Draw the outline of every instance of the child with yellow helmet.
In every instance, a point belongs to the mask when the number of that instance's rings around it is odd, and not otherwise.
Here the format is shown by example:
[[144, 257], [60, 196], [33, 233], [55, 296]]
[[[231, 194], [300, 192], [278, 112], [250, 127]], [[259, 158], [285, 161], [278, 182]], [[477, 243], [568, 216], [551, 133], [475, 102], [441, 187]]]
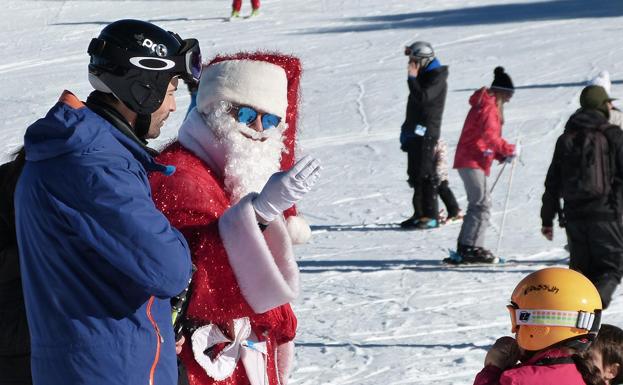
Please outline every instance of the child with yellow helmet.
[[582, 385], [586, 384], [573, 358], [573, 354], [586, 350], [597, 334], [600, 322], [602, 306], [600, 296], [593, 284], [580, 273], [566, 268], [547, 268], [531, 273], [520, 281], [511, 295], [511, 303], [508, 307], [511, 317], [512, 331], [516, 337], [503, 337], [497, 340], [485, 357], [485, 366], [476, 377], [473, 385], [491, 385], [495, 384], [510, 385], [536, 384], [543, 385]]

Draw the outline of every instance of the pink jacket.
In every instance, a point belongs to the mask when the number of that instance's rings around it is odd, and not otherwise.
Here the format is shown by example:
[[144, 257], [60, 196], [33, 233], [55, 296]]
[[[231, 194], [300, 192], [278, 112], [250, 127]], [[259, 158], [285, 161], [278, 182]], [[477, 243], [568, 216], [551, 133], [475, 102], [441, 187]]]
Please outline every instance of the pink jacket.
[[569, 357], [569, 353], [564, 352], [559, 349], [550, 349], [536, 355], [526, 362], [512, 368], [503, 371], [503, 370], [491, 365], [485, 366], [475, 378], [474, 385], [582, 385], [586, 385], [574, 363], [543, 364], [539, 365], [534, 364], [542, 360], [547, 359]]
[[488, 177], [490, 168], [494, 158], [500, 161], [514, 153], [515, 146], [506, 142], [501, 136], [501, 124], [494, 95], [490, 94], [487, 88], [483, 87], [475, 92], [469, 99], [471, 107], [463, 127], [456, 151], [453, 169], [463, 168], [482, 169]]

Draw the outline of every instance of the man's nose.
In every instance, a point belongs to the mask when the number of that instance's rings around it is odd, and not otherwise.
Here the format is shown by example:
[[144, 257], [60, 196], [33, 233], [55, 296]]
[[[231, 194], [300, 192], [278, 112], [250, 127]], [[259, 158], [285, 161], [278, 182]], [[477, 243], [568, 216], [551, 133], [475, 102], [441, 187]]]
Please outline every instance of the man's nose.
[[261, 120], [262, 116], [263, 115], [259, 114], [258, 115], [256, 119], [249, 127], [258, 132], [263, 132], [264, 130]]

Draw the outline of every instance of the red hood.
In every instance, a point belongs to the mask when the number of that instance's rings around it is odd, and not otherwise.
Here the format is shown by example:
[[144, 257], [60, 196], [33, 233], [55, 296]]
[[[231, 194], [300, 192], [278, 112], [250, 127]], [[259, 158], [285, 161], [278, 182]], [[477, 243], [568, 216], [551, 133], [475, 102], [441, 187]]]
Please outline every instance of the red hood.
[[488, 104], [495, 104], [495, 97], [488, 93], [488, 89], [486, 87], [482, 87], [476, 91], [472, 95], [469, 100], [469, 105], [476, 107], [482, 106]]

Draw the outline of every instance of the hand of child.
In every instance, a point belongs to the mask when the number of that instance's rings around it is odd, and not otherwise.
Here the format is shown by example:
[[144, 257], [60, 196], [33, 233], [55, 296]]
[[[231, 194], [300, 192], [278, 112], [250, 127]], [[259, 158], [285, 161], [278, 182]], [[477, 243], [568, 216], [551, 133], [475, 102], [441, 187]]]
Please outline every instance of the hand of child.
[[498, 338], [492, 347], [488, 352], [485, 359], [485, 366], [492, 365], [504, 370], [511, 367], [516, 364], [520, 356], [520, 349], [515, 339], [508, 336]]

